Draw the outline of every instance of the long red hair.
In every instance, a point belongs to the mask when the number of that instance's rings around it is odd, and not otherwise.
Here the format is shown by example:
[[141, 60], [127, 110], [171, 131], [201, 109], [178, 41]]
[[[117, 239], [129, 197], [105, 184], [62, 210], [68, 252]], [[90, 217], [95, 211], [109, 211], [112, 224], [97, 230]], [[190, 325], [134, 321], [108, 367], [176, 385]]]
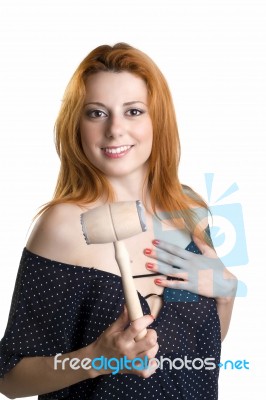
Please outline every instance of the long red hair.
[[155, 63], [143, 52], [125, 43], [118, 43], [113, 46], [103, 45], [96, 48], [81, 62], [71, 79], [66, 89], [59, 114], [55, 126], [56, 148], [61, 161], [60, 170], [53, 199], [42, 208], [41, 213], [55, 204], [66, 202], [82, 204], [93, 202], [104, 195], [107, 201], [116, 201], [115, 196], [112, 188], [104, 174], [93, 165], [85, 155], [81, 144], [80, 129], [80, 121], [86, 95], [85, 84], [88, 75], [103, 71], [119, 72], [126, 71], [135, 74], [145, 81], [148, 91], [149, 111], [153, 126], [153, 142], [146, 182], [150, 195], [152, 207], [154, 212], [159, 209], [169, 212], [172, 217], [173, 221], [177, 221], [177, 215], [182, 218], [189, 231], [197, 234], [198, 218], [192, 207], [208, 207], [201, 197], [181, 185], [178, 176], [178, 169], [180, 158], [180, 144], [174, 106], [168, 85], [163, 75]]

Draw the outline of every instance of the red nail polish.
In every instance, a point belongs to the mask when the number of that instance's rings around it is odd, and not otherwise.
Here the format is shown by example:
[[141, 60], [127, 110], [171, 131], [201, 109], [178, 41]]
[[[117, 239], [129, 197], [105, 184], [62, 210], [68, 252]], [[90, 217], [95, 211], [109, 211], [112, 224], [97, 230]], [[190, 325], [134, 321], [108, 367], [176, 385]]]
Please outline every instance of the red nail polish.
[[157, 284], [161, 284], [162, 280], [160, 279], [156, 279], [153, 281]]
[[144, 250], [144, 254], [146, 255], [150, 255], [152, 253], [152, 249], [151, 249], [148, 248]]
[[155, 246], [159, 245], [160, 241], [156, 239], [155, 238], [152, 242], [154, 246], [155, 244]]
[[155, 264], [149, 263], [147, 263], [146, 266], [146, 268], [150, 270], [153, 269], [154, 265]]

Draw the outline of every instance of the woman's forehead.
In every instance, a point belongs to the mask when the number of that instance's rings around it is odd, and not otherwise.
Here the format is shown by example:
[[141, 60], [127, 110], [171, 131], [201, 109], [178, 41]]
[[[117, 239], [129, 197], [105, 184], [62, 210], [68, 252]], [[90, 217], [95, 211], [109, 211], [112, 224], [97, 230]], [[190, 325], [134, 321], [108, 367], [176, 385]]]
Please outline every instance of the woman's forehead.
[[124, 102], [128, 102], [139, 101], [146, 102], [147, 100], [148, 93], [146, 84], [144, 80], [138, 76], [132, 73], [126, 71], [118, 72], [108, 72], [102, 71], [90, 75], [87, 77], [85, 85], [86, 85], [86, 101], [96, 101], [100, 102], [102, 98], [103, 99], [110, 99], [115, 97], [118, 98], [123, 99]]

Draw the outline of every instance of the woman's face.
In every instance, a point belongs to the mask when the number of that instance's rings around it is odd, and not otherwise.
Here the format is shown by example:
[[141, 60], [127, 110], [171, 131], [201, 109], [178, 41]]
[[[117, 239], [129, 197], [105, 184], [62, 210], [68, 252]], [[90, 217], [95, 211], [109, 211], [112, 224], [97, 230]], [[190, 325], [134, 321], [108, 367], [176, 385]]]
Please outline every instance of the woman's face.
[[88, 76], [86, 83], [86, 97], [80, 125], [81, 139], [84, 152], [91, 163], [99, 169], [108, 177], [122, 177], [140, 174], [142, 178], [146, 172], [147, 162], [151, 152], [153, 134], [152, 123], [148, 109], [148, 96], [146, 84], [142, 79], [135, 75], [128, 72], [100, 72]]

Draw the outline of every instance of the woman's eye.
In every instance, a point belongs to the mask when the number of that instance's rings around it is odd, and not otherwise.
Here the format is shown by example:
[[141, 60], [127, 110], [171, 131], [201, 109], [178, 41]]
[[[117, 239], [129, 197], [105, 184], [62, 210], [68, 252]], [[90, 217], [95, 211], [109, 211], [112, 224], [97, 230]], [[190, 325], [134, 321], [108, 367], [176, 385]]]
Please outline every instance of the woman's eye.
[[142, 112], [144, 111], [137, 109], [131, 109], [127, 111], [126, 114], [130, 116], [138, 116], [144, 113]]
[[86, 113], [87, 116], [91, 118], [101, 118], [106, 116], [106, 113], [100, 110], [88, 110]]

